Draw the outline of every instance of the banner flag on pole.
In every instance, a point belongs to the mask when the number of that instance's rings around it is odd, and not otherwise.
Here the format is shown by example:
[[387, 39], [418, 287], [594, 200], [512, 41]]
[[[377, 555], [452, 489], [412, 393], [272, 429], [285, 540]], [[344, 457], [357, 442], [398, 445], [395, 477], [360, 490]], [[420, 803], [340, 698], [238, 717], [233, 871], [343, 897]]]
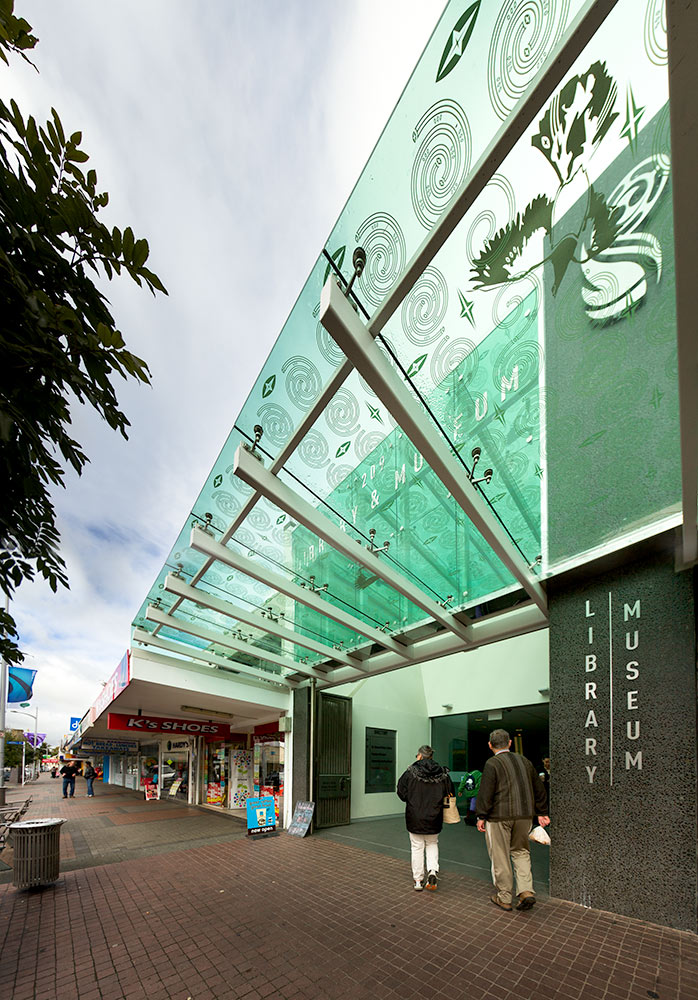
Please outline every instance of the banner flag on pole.
[[40, 747], [44, 741], [47, 734], [42, 734], [40, 733], [36, 734], [36, 743], [35, 740], [35, 734], [32, 732], [24, 732], [23, 734], [26, 740], [31, 746], [36, 747]]
[[32, 687], [37, 670], [13, 666], [9, 666], [9, 687], [7, 699], [8, 703], [19, 703], [28, 700], [32, 697]]

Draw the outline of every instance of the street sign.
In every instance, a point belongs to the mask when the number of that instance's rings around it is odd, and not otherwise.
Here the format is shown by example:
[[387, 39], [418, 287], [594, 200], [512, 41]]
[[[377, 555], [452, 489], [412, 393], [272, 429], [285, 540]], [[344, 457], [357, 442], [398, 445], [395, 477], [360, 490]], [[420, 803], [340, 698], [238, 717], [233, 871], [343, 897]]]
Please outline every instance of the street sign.
[[70, 717], [70, 732], [74, 732], [78, 729], [80, 722], [80, 717]]

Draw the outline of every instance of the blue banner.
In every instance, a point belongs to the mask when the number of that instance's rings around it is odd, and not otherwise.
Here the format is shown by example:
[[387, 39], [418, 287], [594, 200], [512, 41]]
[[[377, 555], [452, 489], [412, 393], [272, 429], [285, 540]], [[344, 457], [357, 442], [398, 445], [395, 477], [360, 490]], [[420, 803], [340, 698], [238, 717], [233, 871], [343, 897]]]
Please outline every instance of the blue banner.
[[20, 703], [31, 699], [33, 682], [37, 671], [32, 669], [10, 666], [8, 671], [9, 675], [8, 703]]

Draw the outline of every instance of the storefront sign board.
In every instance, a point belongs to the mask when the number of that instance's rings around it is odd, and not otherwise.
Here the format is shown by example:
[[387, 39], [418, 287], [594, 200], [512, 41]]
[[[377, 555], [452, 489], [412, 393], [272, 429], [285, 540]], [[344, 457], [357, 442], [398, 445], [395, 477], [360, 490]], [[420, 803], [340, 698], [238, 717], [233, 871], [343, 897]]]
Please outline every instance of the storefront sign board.
[[295, 836], [303, 837], [307, 834], [313, 815], [315, 807], [315, 803], [310, 801], [300, 801], [296, 803], [292, 821], [288, 828], [287, 833]]
[[180, 735], [197, 735], [218, 734], [221, 739], [227, 736], [230, 732], [230, 725], [200, 720], [161, 717], [146, 715], [131, 715], [123, 713], [110, 713], [108, 715], [108, 728], [115, 730], [125, 730], [135, 733], [150, 733], [157, 732], [172, 733]]
[[152, 782], [147, 782], [144, 787], [145, 797], [146, 800], [158, 800], [158, 789], [157, 785]]
[[88, 739], [83, 739], [80, 744], [81, 751], [92, 753], [127, 753], [138, 752], [139, 746], [138, 741], [134, 740]]
[[248, 835], [253, 836], [274, 833], [276, 829], [275, 805], [273, 795], [254, 798], [247, 798], [246, 806]]

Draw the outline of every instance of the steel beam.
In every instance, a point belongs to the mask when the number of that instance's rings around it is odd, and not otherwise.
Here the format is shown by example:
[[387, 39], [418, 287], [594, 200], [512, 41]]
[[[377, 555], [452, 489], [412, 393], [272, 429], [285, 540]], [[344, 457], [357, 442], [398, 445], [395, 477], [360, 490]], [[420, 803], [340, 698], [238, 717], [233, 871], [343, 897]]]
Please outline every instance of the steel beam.
[[[535, 604], [528, 603], [475, 622], [470, 626], [472, 641], [467, 645], [450, 633], [444, 633], [418, 641], [411, 646], [412, 655], [411, 664], [421, 663], [459, 652], [469, 652], [477, 647], [497, 641], [549, 627], [545, 616]], [[387, 652], [376, 654], [365, 661], [369, 671], [368, 677], [399, 669], [404, 665], [397, 661], [394, 654]], [[328, 677], [327, 688], [353, 680], [345, 668], [339, 668]]]
[[341, 529], [264, 467], [260, 461], [241, 446], [237, 449], [234, 462], [234, 471], [236, 475], [270, 500], [354, 563], [364, 567], [422, 610], [442, 626], [459, 636], [464, 643], [469, 641], [468, 626], [464, 625], [435, 601], [424, 594], [420, 588], [394, 569], [389, 561], [373, 554], [349, 534]]
[[[146, 619], [163, 626], [204, 639], [204, 640], [282, 667], [288, 670], [322, 681], [327, 680], [327, 674], [323, 671], [251, 644], [236, 640], [230, 636], [221, 635], [213, 630], [181, 618], [175, 618], [149, 604], [145, 615]], [[361, 671], [356, 671], [357, 676], [362, 676]]]
[[247, 625], [318, 654], [328, 660], [334, 660], [361, 670], [361, 662], [348, 653], [308, 637], [285, 626], [260, 613], [250, 612], [213, 595], [204, 590], [192, 586], [173, 574], [168, 574], [164, 583], [164, 590], [181, 598], [210, 609], [229, 618], [243, 622]]
[[698, 230], [698, 203], [695, 196], [695, 178], [698, 167], [698, 107], [696, 103], [698, 88], [698, 62], [695, 57], [695, 40], [698, 35], [698, 3], [685, 0], [667, 0], [668, 54], [674, 230], [680, 438], [683, 521], [680, 552], [677, 561], [682, 569], [698, 562], [698, 327], [695, 320], [698, 310], [698, 284], [695, 277], [698, 260], [696, 237]]
[[547, 599], [541, 584], [532, 574], [511, 539], [482, 496], [469, 480], [462, 465], [447, 446], [431, 419], [427, 417], [406, 384], [394, 370], [334, 280], [330, 277], [322, 291], [320, 321], [388, 409], [400, 427], [504, 565], [544, 613], [547, 609]]
[[[231, 660], [214, 652], [207, 652], [203, 650], [157, 636], [142, 628], [134, 628], [132, 641], [145, 646], [150, 646], [170, 652], [204, 664], [211, 664], [227, 670], [234, 670], [244, 677], [290, 688], [296, 687], [298, 682], [286, 677], [270, 674], [246, 664]], [[186, 666], [185, 661], [174, 661], [179, 665]]]
[[208, 557], [263, 583], [272, 589], [313, 610], [347, 628], [362, 635], [371, 641], [408, 658], [408, 647], [360, 619], [325, 600], [317, 593], [291, 582], [281, 575], [265, 568], [261, 563], [239, 554], [224, 544], [218, 542], [202, 528], [196, 526], [192, 529], [190, 544], [192, 548]]

